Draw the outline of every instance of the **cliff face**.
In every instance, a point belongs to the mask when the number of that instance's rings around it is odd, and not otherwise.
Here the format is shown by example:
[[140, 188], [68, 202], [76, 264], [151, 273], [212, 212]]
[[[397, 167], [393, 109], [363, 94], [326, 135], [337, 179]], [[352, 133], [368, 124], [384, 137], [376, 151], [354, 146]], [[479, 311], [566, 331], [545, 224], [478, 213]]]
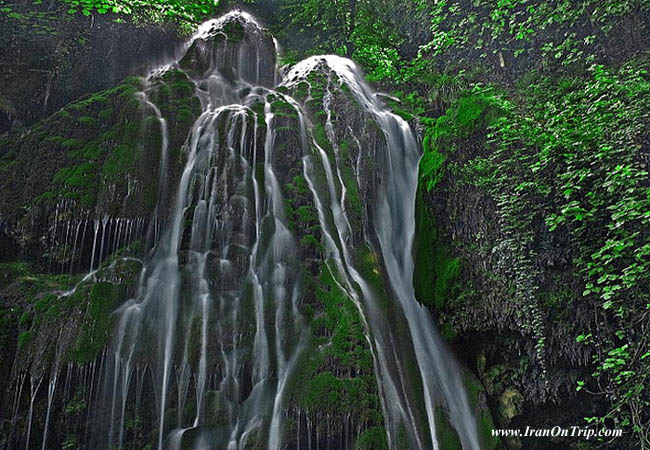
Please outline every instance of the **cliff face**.
[[30, 448], [45, 446], [108, 448], [115, 446], [190, 448], [227, 448], [233, 443], [244, 449], [281, 448], [428, 448], [439, 438], [448, 446], [489, 444], [490, 439], [477, 433], [473, 417], [478, 411], [486, 424], [490, 417], [473, 392], [468, 402], [460, 373], [436, 336], [429, 314], [412, 299], [410, 253], [418, 148], [407, 122], [387, 110], [351, 61], [335, 56], [308, 58], [280, 77], [275, 73], [276, 48], [271, 36], [247, 14], [236, 11], [202, 25], [184, 48], [184, 55], [144, 77], [128, 77], [111, 88], [84, 96], [30, 126], [14, 126], [0, 138], [2, 257], [2, 401], [12, 405], [2, 416], [3, 445]]
[[[576, 382], [588, 376], [591, 356], [589, 351], [575, 341], [576, 335], [592, 326], [589, 308], [577, 300], [581, 294], [580, 285], [567, 259], [561, 260], [567, 249], [541, 229], [536, 231], [536, 245], [551, 257], [551, 261], [535, 260], [521, 263], [520, 235], [508, 236], [499, 222], [497, 205], [493, 198], [482, 189], [446, 174], [431, 192], [421, 191], [418, 200], [415, 283], [418, 299], [431, 307], [439, 322], [443, 334], [457, 355], [479, 380], [482, 400], [488, 404], [497, 425], [504, 428], [551, 428], [555, 426], [573, 426], [598, 409], [597, 402], [575, 391]], [[480, 156], [481, 135], [460, 142], [457, 154], [447, 160], [449, 170], [467, 163], [460, 158]], [[544, 439], [523, 444], [517, 439], [501, 443], [507, 448], [570, 448], [576, 442], [559, 440], [553, 443]], [[518, 278], [523, 273], [531, 276]]]
[[171, 56], [180, 39], [173, 27], [158, 25], [137, 26], [132, 23], [116, 23], [113, 17], [97, 14], [87, 17], [80, 14], [68, 14], [65, 5], [60, 2], [48, 2], [37, 4], [25, 2], [12, 2], [4, 5], [0, 18], [0, 46], [4, 49], [0, 58], [3, 68], [0, 77], [0, 135], [17, 124], [30, 125], [50, 115], [83, 95], [112, 87], [126, 77], [144, 72], [153, 64]]
[[[633, 386], [648, 373], [642, 358], [647, 315], [647, 277], [636, 272], [646, 265], [647, 223], [643, 212], [647, 201], [648, 107], [647, 59], [641, 57], [611, 69], [596, 68], [585, 75], [567, 75], [555, 86], [555, 77], [532, 71], [509, 90], [481, 87], [459, 93], [441, 116], [425, 122], [422, 189], [420, 193], [415, 283], [419, 298], [435, 310], [443, 331], [456, 350], [480, 378], [500, 424], [516, 428], [582, 424], [584, 419], [604, 415], [613, 399], [630, 398], [630, 411], [616, 407], [621, 416], [606, 421], [606, 426], [617, 427], [634, 417], [643, 423], [648, 411]], [[582, 445], [571, 439], [506, 441], [511, 448], [563, 448]], [[629, 436], [630, 446], [643, 436]], [[614, 355], [622, 355], [613, 366]]]
[[[218, 369], [200, 401], [179, 401], [162, 413], [128, 408], [121, 425], [127, 440], [141, 447], [156, 441], [158, 415], [187, 426], [203, 406], [208, 433], [232, 426], [233, 398], [250, 395], [256, 372], [256, 319], [270, 329], [290, 323], [269, 363], [273, 377], [283, 370], [284, 353], [302, 349], [282, 394], [286, 402], [282, 429], [289, 447], [386, 449], [387, 418], [366, 319], [345, 284], [345, 270], [335, 264], [346, 258], [375, 295], [381, 316], [403, 324], [392, 337], [396, 344], [411, 344], [401, 310], [390, 305], [390, 276], [377, 234], [377, 192], [382, 190], [386, 130], [324, 59], [270, 94], [280, 75], [267, 68], [275, 65], [275, 44], [268, 34], [236, 20], [193, 42], [177, 65], [146, 79], [136, 77], [178, 48], [179, 38], [166, 28], [113, 23], [108, 19], [66, 15], [64, 11], [12, 6], [11, 13], [0, 15], [3, 72], [0, 79], [0, 403], [14, 406], [0, 411], [2, 444], [15, 443], [39, 446], [49, 428], [48, 442], [68, 448], [88, 440], [88, 431], [110, 427], [89, 418], [104, 400], [96, 389], [107, 360], [121, 304], [142, 295], [142, 271], [169, 225], [183, 171], [187, 164], [193, 130], [208, 101], [245, 103], [246, 116], [229, 110], [214, 121], [216, 141], [229, 143], [230, 158], [216, 155], [224, 187], [223, 233], [237, 243], [205, 261], [212, 291], [221, 289], [247, 270], [255, 239], [253, 186], [242, 181], [249, 175], [263, 186], [264, 207], [281, 202], [284, 215], [273, 209], [296, 244], [298, 258], [286, 279], [279, 271], [269, 276], [268, 295], [290, 283], [303, 297], [300, 308], [253, 318], [254, 283], [242, 294], [241, 355], [235, 383], [216, 386], [227, 369]], [[627, 429], [625, 437], [607, 444], [614, 448], [637, 448], [647, 432], [647, 392], [648, 260], [649, 68], [645, 47], [648, 10], [636, 6], [616, 12], [614, 32], [604, 32], [588, 19], [553, 23], [553, 39], [571, 31], [583, 37], [584, 47], [550, 50], [542, 32], [507, 49], [498, 24], [484, 49], [467, 48], [482, 22], [463, 29], [464, 14], [482, 16], [488, 5], [467, 5], [443, 17], [457, 45], [428, 50], [398, 79], [381, 81], [380, 86], [402, 98], [380, 97], [419, 131], [423, 154], [416, 202], [414, 287], [417, 299], [433, 313], [443, 335], [463, 364], [482, 445], [512, 449], [591, 448], [576, 439], [490, 440], [491, 428], [582, 426], [586, 421]], [[192, 183], [181, 235], [180, 266], [191, 267], [178, 277], [187, 293], [204, 289], [191, 275], [198, 240], [203, 183], [215, 182], [208, 177]], [[259, 229], [267, 263], [284, 257], [280, 225], [266, 218]], [[442, 449], [461, 448], [461, 439], [445, 417], [449, 409], [443, 400], [436, 406], [435, 420]], [[146, 363], [131, 372], [144, 403], [156, 404], [158, 394]], [[416, 421], [426, 422], [427, 410], [418, 393], [423, 381], [409, 381], [396, 398], [414, 399]], [[247, 448], [262, 448], [269, 422], [249, 420]], [[198, 342], [201, 328], [191, 294], [182, 303], [194, 306], [180, 327]], [[397, 420], [391, 445], [405, 449], [417, 434]], [[394, 28], [422, 30], [423, 10], [400, 5], [411, 14]], [[199, 379], [200, 345], [169, 351], [187, 355]], [[146, 360], [157, 351], [153, 326], [138, 355]], [[415, 351], [399, 349], [407, 372], [417, 366]], [[188, 381], [178, 382], [179, 398], [199, 395]], [[220, 339], [236, 339], [233, 323], [220, 323]], [[370, 62], [377, 49], [359, 39], [360, 55]], [[201, 432], [189, 432], [181, 439], [188, 447], [201, 441]], [[276, 199], [266, 166], [272, 167], [282, 199]], [[413, 56], [420, 42], [403, 41], [404, 51]], [[264, 385], [260, 399], [279, 386]], [[241, 58], [241, 40], [251, 44]], [[258, 88], [238, 84], [241, 76]], [[196, 377], [182, 370], [178, 380]], [[265, 161], [265, 146], [274, 148]], [[216, 69], [219, 79], [205, 77]]]

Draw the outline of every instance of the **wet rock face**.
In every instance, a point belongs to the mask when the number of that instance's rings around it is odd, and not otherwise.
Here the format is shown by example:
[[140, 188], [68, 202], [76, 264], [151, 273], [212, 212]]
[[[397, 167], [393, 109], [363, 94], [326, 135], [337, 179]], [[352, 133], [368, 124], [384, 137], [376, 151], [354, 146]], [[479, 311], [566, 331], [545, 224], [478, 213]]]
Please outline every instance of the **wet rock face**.
[[[46, 250], [54, 270], [69, 275], [56, 280], [29, 272], [11, 282], [15, 290], [28, 278], [40, 280], [36, 299], [17, 296], [16, 303], [28, 313], [19, 328], [26, 354], [17, 354], [14, 371], [36, 391], [16, 406], [17, 422], [29, 421], [24, 405], [36, 401], [41, 410], [54, 411], [52, 428], [65, 423], [71, 400], [56, 383], [62, 367], [72, 365], [87, 383], [79, 385], [75, 374], [68, 378], [87, 406], [79, 421], [89, 433], [72, 433], [90, 448], [132, 447], [278, 449], [431, 448], [435, 439], [431, 426], [442, 407], [461, 413], [449, 417], [467, 448], [476, 448], [470, 413], [453, 365], [434, 372], [430, 362], [448, 358], [432, 339], [433, 327], [410, 294], [410, 245], [418, 150], [408, 124], [385, 109], [352, 62], [335, 56], [315, 57], [302, 62], [276, 84], [274, 39], [246, 13], [236, 12], [202, 25], [186, 46], [184, 56], [143, 78], [127, 80], [119, 89], [84, 99], [29, 130], [31, 144], [42, 146], [43, 152], [28, 151], [14, 134], [8, 138], [12, 150], [0, 158], [0, 168], [27, 174], [30, 166], [43, 167], [44, 188], [31, 176], [24, 187], [0, 182], [0, 212], [8, 214], [13, 236], [23, 244]], [[52, 396], [36, 398], [40, 381], [50, 375]], [[48, 347], [48, 357], [34, 358], [35, 349], [50, 339], [62, 345]], [[139, 270], [118, 270], [123, 262], [135, 262]], [[51, 434], [49, 443], [60, 445], [65, 437]], [[70, 133], [50, 136], [73, 123]], [[38, 434], [49, 427], [41, 419]], [[24, 435], [13, 440], [26, 447]], [[384, 393], [378, 379], [390, 388]]]
[[244, 13], [231, 13], [202, 25], [195, 35], [185, 54], [179, 62], [180, 67], [195, 79], [203, 78], [208, 74], [217, 72], [227, 79], [233, 81], [238, 78], [254, 85], [272, 87], [275, 82], [275, 68], [276, 50], [273, 37], [250, 16]]
[[14, 121], [14, 117], [13, 114], [8, 111], [0, 111], [0, 135], [1, 135], [10, 129]]
[[[48, 445], [87, 438], [90, 448], [106, 448], [120, 440], [141, 448], [162, 439], [174, 448], [226, 448], [231, 438], [247, 449], [267, 448], [269, 440], [288, 448], [303, 449], [308, 442], [327, 441], [327, 447], [353, 448], [369, 426], [383, 440], [382, 415], [370, 351], [358, 308], [335, 281], [337, 269], [327, 267], [320, 222], [311, 187], [305, 177], [304, 157], [314, 158], [314, 189], [322, 190], [322, 208], [329, 208], [330, 197], [357, 190], [351, 158], [328, 141], [337, 132], [314, 113], [324, 108], [321, 98], [307, 113], [286, 89], [270, 90], [274, 76], [272, 40], [240, 16], [208, 30], [193, 41], [179, 66], [165, 67], [144, 79], [129, 79], [116, 88], [75, 102], [56, 115], [31, 127], [25, 136], [12, 133], [4, 138], [8, 151], [0, 158], [0, 168], [13, 167], [15, 174], [0, 183], [0, 211], [8, 220], [10, 235], [44, 267], [69, 275], [58, 278], [28, 271], [20, 276], [38, 281], [34, 286], [16, 278], [0, 294], [15, 297], [16, 310], [9, 315], [16, 325], [8, 335], [14, 344], [7, 359], [13, 359], [11, 385], [25, 391], [15, 410], [18, 429], [34, 418], [33, 444], [40, 445], [50, 412]], [[138, 283], [137, 269], [126, 275], [112, 274], [123, 261], [149, 254], [145, 275]], [[167, 405], [158, 410], [154, 398], [161, 395], [161, 361], [169, 361]], [[329, 194], [325, 165], [338, 164], [346, 174]], [[354, 231], [360, 236], [361, 208], [357, 194], [345, 207], [355, 218]], [[138, 384], [147, 403], [139, 409], [130, 396], [129, 379]], [[325, 108], [329, 110], [355, 102], [348, 91]], [[161, 338], [173, 333], [173, 342], [166, 354], [161, 349]], [[79, 426], [57, 433], [73, 413]], [[18, 433], [9, 439], [24, 448], [27, 437]], [[122, 414], [112, 405], [123, 400], [128, 403]], [[74, 397], [63, 395], [65, 383], [71, 383]], [[89, 437], [81, 432], [90, 414]], [[248, 64], [253, 46], [258, 64]], [[27, 406], [33, 400], [38, 407], [32, 416]], [[19, 293], [28, 287], [36, 291], [34, 296]], [[195, 417], [200, 417], [200, 426], [190, 429]], [[159, 244], [148, 254], [150, 239]], [[172, 304], [179, 309], [172, 313], [164, 308]], [[314, 81], [314, 95], [323, 88]], [[319, 124], [316, 138], [310, 124]], [[333, 96], [339, 84], [327, 88]], [[159, 417], [165, 418], [158, 435]], [[177, 268], [166, 266], [173, 258]], [[55, 394], [50, 400], [46, 386]]]
[[0, 74], [0, 112], [9, 114], [12, 120], [8, 122], [0, 116], [0, 135], [17, 124], [31, 125], [55, 112], [65, 105], [86, 94], [112, 87], [128, 76], [145, 71], [147, 66], [170, 55], [181, 40], [173, 30], [158, 26], [137, 27], [131, 24], [115, 23], [111, 16], [95, 14], [91, 17], [67, 14], [65, 5], [49, 2], [37, 4], [30, 2], [12, 2], [13, 14], [0, 13], [0, 66], [4, 67]]
[[[170, 182], [176, 179], [182, 159], [181, 148], [187, 131], [200, 112], [200, 103], [194, 92], [194, 85], [181, 71], [172, 71], [154, 80], [129, 78], [112, 89], [95, 93], [68, 105], [53, 116], [21, 131], [13, 131], [0, 138], [0, 169], [5, 175], [0, 182], [0, 215], [3, 219], [3, 238], [11, 252], [2, 255], [6, 260], [20, 255], [40, 265], [77, 271], [87, 269], [92, 260], [92, 247], [97, 246], [94, 220], [100, 221], [104, 240], [112, 240], [112, 246], [117, 245], [117, 235], [131, 234], [126, 223], [139, 223], [145, 234], [149, 217], [159, 203], [164, 210], [169, 200], [158, 181], [163, 171]], [[170, 149], [163, 165], [161, 149], [164, 140]], [[147, 96], [155, 99], [159, 107], [153, 107]], [[156, 113], [165, 115], [164, 127]]]
[[383, 159], [387, 152], [386, 136], [377, 121], [377, 117], [368, 113], [368, 106], [362, 98], [355, 96], [354, 90], [362, 91], [359, 80], [344, 74], [351, 69], [356, 70], [352, 62], [338, 57], [323, 57], [315, 56], [300, 63], [284, 75], [281, 86], [302, 104], [306, 114], [310, 130], [316, 145], [326, 152], [340, 167], [340, 174], [347, 189], [346, 208], [353, 225], [355, 242], [362, 242], [365, 238], [373, 240], [373, 202], [366, 199], [377, 199], [379, 180], [382, 176], [382, 168], [388, 167]]

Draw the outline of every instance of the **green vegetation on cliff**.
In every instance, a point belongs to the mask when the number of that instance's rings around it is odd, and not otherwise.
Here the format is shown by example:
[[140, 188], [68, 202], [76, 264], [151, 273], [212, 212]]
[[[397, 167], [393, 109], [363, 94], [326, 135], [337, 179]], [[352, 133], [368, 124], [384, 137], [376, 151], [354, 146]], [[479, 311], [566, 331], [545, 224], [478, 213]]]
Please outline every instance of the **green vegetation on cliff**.
[[[394, 111], [421, 130], [423, 154], [420, 166], [414, 284], [417, 298], [434, 312], [444, 334], [485, 388], [472, 384], [472, 399], [491, 407], [498, 426], [590, 425], [624, 429], [623, 439], [597, 443], [605, 448], [642, 448], [650, 446], [650, 338], [650, 189], [648, 170], [650, 162], [650, 5], [644, 0], [473, 0], [233, 1], [59, 0], [56, 11], [25, 12], [25, 2], [0, 1], [0, 24], [23, 34], [33, 25], [33, 38], [46, 43], [60, 34], [52, 17], [61, 12], [64, 24], [89, 16], [83, 27], [91, 29], [99, 16], [140, 25], [165, 22], [184, 32], [222, 8], [242, 5], [262, 15], [262, 21], [276, 33], [284, 49], [283, 64], [316, 53], [334, 53], [354, 58], [378, 86], [395, 97], [383, 97]], [[87, 96], [52, 114], [47, 102], [51, 84], [73, 72], [70, 55], [87, 47], [87, 34], [57, 44], [47, 64], [30, 67], [43, 76], [37, 84], [49, 87], [21, 106], [18, 92], [27, 92], [28, 82], [0, 93], [0, 116], [33, 121], [50, 116], [27, 130], [18, 125], [0, 138], [0, 214], [26, 227], [64, 198], [83, 212], [131, 215], [152, 211], [157, 201], [158, 150], [161, 144], [160, 125], [155, 115], [133, 96], [143, 88], [138, 79], [128, 79], [110, 90]], [[359, 438], [359, 449], [382, 449], [386, 446], [369, 354], [356, 308], [321, 261], [323, 247], [317, 218], [304, 177], [292, 167], [286, 184], [288, 224], [300, 238], [301, 251], [310, 258], [312, 301], [304, 311], [313, 320], [312, 343], [321, 347], [302, 362], [300, 382], [291, 388], [291, 404], [308, 411], [317, 405], [337, 416], [351, 409], [371, 425]], [[54, 294], [78, 281], [67, 275], [48, 275], [22, 262], [3, 262], [0, 268], [0, 289], [9, 300], [0, 317], [0, 340], [25, 350], [52, 337], [43, 331], [80, 305], [88, 307], [80, 337], [68, 346], [72, 360], [85, 363], [94, 359], [106, 342], [110, 312], [124, 295], [124, 286], [103, 282], [83, 286], [67, 300]], [[200, 110], [192, 82], [181, 71], [171, 71], [155, 82], [150, 96], [169, 123], [171, 136], [184, 136]], [[324, 100], [331, 80], [315, 74], [296, 88], [295, 97], [306, 98], [315, 118], [310, 136], [329, 158], [351, 158], [351, 136], [340, 136], [335, 149], [326, 131]], [[359, 189], [347, 164], [340, 175], [348, 188], [345, 207], [356, 230], [363, 221]], [[270, 106], [288, 136], [296, 126], [296, 111], [279, 95]], [[379, 280], [380, 265], [365, 248], [359, 252], [368, 280]], [[543, 449], [547, 442], [507, 440], [508, 448]], [[170, 144], [170, 161], [180, 162], [182, 142]], [[42, 237], [24, 232], [20, 242], [36, 246]], [[455, 434], [441, 422], [445, 441], [457, 447]], [[9, 38], [1, 42], [14, 55], [22, 48]], [[139, 186], [138, 201], [130, 204], [130, 181]], [[242, 26], [233, 25], [228, 38], [241, 39]], [[260, 128], [265, 126], [262, 104], [255, 106]], [[492, 426], [486, 415], [479, 421], [484, 434]], [[349, 118], [342, 115], [331, 119], [338, 124]], [[580, 448], [580, 442], [557, 443]]]
[[[353, 2], [287, 2], [277, 17], [289, 36], [298, 32], [310, 38], [296, 45], [286, 40], [290, 60], [318, 52], [334, 52], [357, 60], [372, 79], [399, 97], [388, 101], [406, 119], [416, 118], [423, 127], [422, 197], [419, 201], [415, 288], [419, 298], [436, 310], [448, 338], [491, 351], [483, 341], [486, 332], [503, 340], [496, 346], [523, 348], [525, 356], [488, 357], [488, 364], [503, 365], [498, 376], [506, 384], [489, 394], [496, 409], [499, 395], [514, 385], [526, 395], [522, 424], [530, 424], [533, 405], [579, 396], [582, 406], [567, 409], [566, 423], [597, 423], [625, 429], [625, 438], [611, 445], [635, 447], [649, 445], [650, 403], [646, 384], [650, 371], [650, 349], [645, 335], [649, 325], [649, 234], [648, 135], [650, 64], [647, 56], [650, 4], [637, 0], [559, 2], [518, 0], [504, 2], [415, 0], [407, 2], [360, 0]], [[514, 343], [502, 330], [516, 333]], [[548, 378], [560, 380], [554, 388]]]
[[[463, 322], [459, 317], [472, 302], [477, 318], [507, 313], [510, 306], [498, 301], [500, 310], [491, 310], [487, 302], [493, 296], [506, 296], [520, 312], [513, 311], [512, 327], [518, 329], [530, 350], [529, 372], [558, 378], [589, 400], [574, 412], [587, 418], [585, 423], [625, 429], [630, 446], [647, 445], [650, 410], [646, 381], [650, 373], [648, 341], [643, 336], [649, 324], [649, 247], [648, 120], [650, 108], [650, 62], [634, 39], [626, 38], [621, 53], [605, 38], [648, 16], [648, 8], [634, 2], [611, 2], [601, 7], [582, 1], [579, 6], [563, 5], [563, 14], [540, 1], [524, 9], [518, 2], [508, 2], [511, 14], [505, 16], [494, 6], [489, 16], [481, 15], [482, 5], [463, 11], [440, 6], [430, 44], [421, 49], [420, 62], [454, 60], [454, 69], [471, 62], [481, 68], [453, 80], [442, 103], [439, 95], [415, 101], [408, 99], [415, 109], [440, 108], [437, 119], [424, 118], [424, 153], [420, 174], [432, 200], [444, 198], [447, 206], [456, 209], [452, 201], [461, 201], [479, 211], [453, 214], [451, 224], [439, 219], [454, 253], [475, 268], [463, 269], [462, 277], [470, 282], [449, 307], [439, 308], [443, 317], [457, 328], [485, 330], [485, 324]], [[559, 362], [563, 360], [576, 364], [573, 374], [560, 375]], [[600, 395], [607, 399], [609, 407], [595, 406]], [[563, 308], [578, 314], [578, 320], [559, 311]], [[433, 278], [443, 275], [445, 270], [431, 268]], [[488, 319], [501, 328], [508, 319]], [[548, 30], [565, 30], [561, 38]], [[476, 220], [495, 220], [493, 224], [480, 224]], [[462, 16], [468, 26], [456, 26]], [[640, 22], [639, 30], [646, 29], [648, 21]], [[581, 21], [589, 16], [591, 29]], [[562, 340], [552, 335], [561, 329]], [[503, 281], [486, 285], [494, 277]], [[425, 82], [418, 91], [427, 92]]]
[[[373, 361], [366, 335], [365, 327], [361, 320], [358, 308], [341, 287], [333, 275], [329, 264], [323, 264], [315, 277], [308, 276], [309, 289], [314, 291], [315, 302], [304, 306], [304, 314], [310, 321], [311, 335], [308, 340], [309, 350], [304, 352], [299, 361], [297, 370], [289, 387], [288, 403], [316, 419], [315, 429], [323, 433], [332, 425], [338, 430], [346, 419], [370, 428], [362, 433], [358, 442], [359, 448], [386, 448], [386, 438], [383, 426], [383, 415], [373, 367]], [[331, 425], [328, 418], [337, 418]]]

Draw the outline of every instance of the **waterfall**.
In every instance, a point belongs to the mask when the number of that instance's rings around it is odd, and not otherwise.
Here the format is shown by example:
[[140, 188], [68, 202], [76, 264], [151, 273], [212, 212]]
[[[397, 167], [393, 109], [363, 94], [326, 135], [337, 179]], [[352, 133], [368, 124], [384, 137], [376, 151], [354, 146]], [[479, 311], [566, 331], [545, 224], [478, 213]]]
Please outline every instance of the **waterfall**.
[[[330, 205], [335, 217], [330, 237], [330, 248], [342, 266], [340, 272], [348, 272], [353, 280], [345, 280], [351, 290], [354, 281], [359, 285], [361, 291], [358, 297], [362, 312], [367, 315], [370, 333], [374, 339], [379, 383], [383, 384], [387, 412], [394, 441], [398, 423], [410, 428], [411, 435], [418, 448], [438, 447], [435, 430], [435, 410], [436, 392], [440, 393], [450, 412], [451, 419], [465, 449], [478, 449], [479, 445], [473, 416], [464, 389], [461, 375], [438, 334], [430, 314], [416, 301], [413, 285], [413, 267], [412, 248], [415, 229], [415, 201], [419, 152], [415, 139], [407, 123], [400, 117], [386, 110], [365, 82], [359, 69], [348, 59], [330, 55], [312, 57], [298, 64], [287, 74], [285, 84], [292, 85], [323, 65], [327, 66], [352, 92], [358, 102], [380, 125], [386, 140], [380, 184], [376, 194], [374, 216], [375, 230], [393, 293], [401, 308], [407, 322], [423, 386], [421, 397], [424, 401], [429, 428], [428, 435], [417, 428], [417, 420], [409, 403], [408, 380], [403, 378], [405, 362], [397, 355], [401, 350], [395, 346], [400, 345], [392, 329], [386, 328], [386, 319], [378, 310], [377, 300], [350, 260], [346, 243], [350, 228], [349, 222], [341, 212], [346, 193], [345, 186], [338, 171], [339, 182], [342, 187], [341, 200]], [[334, 189], [331, 171], [327, 158], [323, 157], [323, 163], [326, 167], [330, 192], [333, 198]], [[327, 101], [325, 107], [328, 118], [326, 126], [330, 141], [335, 139], [330, 121], [331, 111]], [[322, 214], [321, 221], [326, 230], [328, 225]], [[320, 195], [310, 182], [315, 198]]]
[[[149, 221], [153, 244], [130, 297], [115, 312], [111, 342], [100, 360], [83, 369], [88, 404], [85, 448], [110, 449], [136, 448], [142, 438], [159, 450], [203, 449], [234, 450], [317, 450], [354, 448], [360, 435], [371, 427], [384, 428], [389, 449], [442, 450], [436, 436], [437, 414], [446, 414], [465, 450], [480, 449], [473, 413], [463, 386], [462, 374], [438, 334], [432, 316], [414, 299], [412, 258], [419, 149], [409, 125], [383, 105], [352, 61], [333, 55], [309, 57], [281, 75], [276, 66], [277, 42], [250, 14], [235, 11], [201, 25], [173, 60], [149, 73], [137, 95], [142, 109], [153, 113], [161, 133], [160, 156], [157, 205]], [[366, 417], [347, 410], [342, 416], [301, 404], [296, 393], [314, 371], [329, 369], [334, 382], [354, 378], [356, 369], [339, 370], [337, 358], [323, 358], [319, 366], [309, 367], [310, 357], [331, 345], [318, 295], [340, 292], [360, 321], [370, 376], [381, 417]], [[104, 260], [140, 235], [145, 221], [103, 216], [66, 224], [65, 239], [71, 241], [73, 258], [87, 231], [92, 234], [89, 273], [79, 284], [97, 281]], [[180, 73], [192, 83], [202, 108], [180, 149], [174, 146], [175, 119], [158, 101], [157, 91], [169, 73]], [[42, 445], [46, 449], [57, 384], [57, 368], [49, 379], [47, 416]], [[31, 444], [33, 403], [42, 379], [32, 377], [26, 449]], [[64, 398], [70, 389], [67, 375]], [[73, 295], [77, 286], [60, 297]]]

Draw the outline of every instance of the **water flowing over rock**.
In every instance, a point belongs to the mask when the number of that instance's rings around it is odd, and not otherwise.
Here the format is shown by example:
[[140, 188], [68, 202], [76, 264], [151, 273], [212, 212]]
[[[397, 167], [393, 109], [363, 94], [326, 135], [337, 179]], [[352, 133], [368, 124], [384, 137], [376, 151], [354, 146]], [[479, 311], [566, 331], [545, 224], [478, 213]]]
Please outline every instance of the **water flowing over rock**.
[[[57, 294], [59, 300], [76, 296], [80, 290], [131, 283], [111, 317], [111, 341], [93, 359], [74, 358], [78, 332], [59, 333], [52, 357], [15, 366], [15, 416], [25, 403], [29, 408], [26, 432], [12, 431], [8, 448], [47, 448], [54, 420], [78, 396], [86, 405], [78, 445], [98, 449], [125, 449], [150, 444], [159, 449], [301, 449], [439, 449], [436, 428], [447, 416], [466, 450], [480, 449], [473, 414], [464, 390], [461, 372], [445, 349], [429, 313], [416, 302], [412, 286], [414, 210], [419, 149], [407, 122], [386, 109], [353, 62], [337, 56], [316, 56], [300, 62], [278, 80], [274, 38], [247, 13], [233, 12], [202, 25], [186, 44], [177, 60], [152, 72], [132, 95], [147, 114], [148, 134], [138, 136], [156, 159], [144, 187], [138, 171], [125, 178], [116, 170], [112, 184], [102, 174], [102, 188], [85, 218], [67, 219], [81, 208], [79, 199], [57, 206], [54, 221], [66, 229], [63, 261], [72, 267], [84, 252], [88, 274], [75, 289]], [[130, 184], [153, 192], [144, 218], [137, 217], [130, 206], [136, 187], [114, 194]], [[47, 396], [47, 412], [37, 440], [32, 426], [33, 403], [38, 394]], [[138, 260], [119, 253], [136, 240], [141, 244]], [[126, 277], [120, 265], [136, 261], [138, 269]], [[192, 101], [179, 103], [185, 97], [200, 101], [201, 114], [192, 114]], [[69, 329], [79, 328], [78, 317], [66, 322]]]

